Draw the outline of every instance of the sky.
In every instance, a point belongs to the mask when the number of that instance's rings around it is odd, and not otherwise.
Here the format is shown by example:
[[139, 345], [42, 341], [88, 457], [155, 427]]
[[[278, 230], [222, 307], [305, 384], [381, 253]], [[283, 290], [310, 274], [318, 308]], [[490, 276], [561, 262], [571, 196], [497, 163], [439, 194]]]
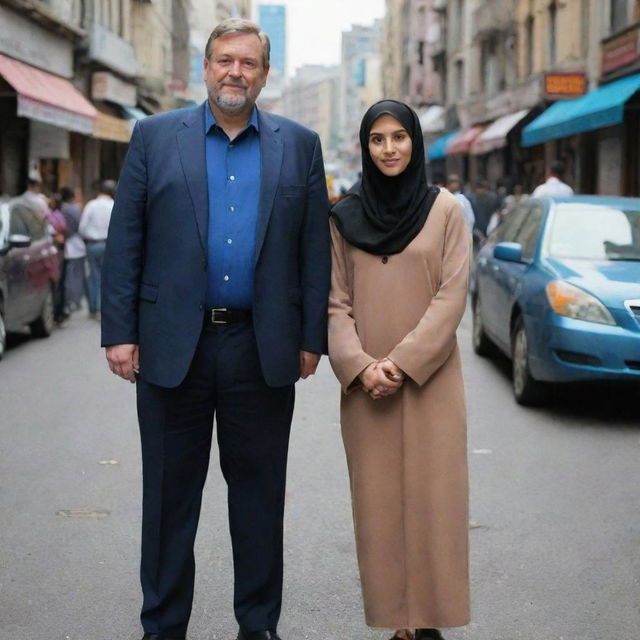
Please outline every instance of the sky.
[[287, 8], [288, 51], [287, 55], [288, 75], [292, 75], [297, 67], [307, 64], [338, 64], [340, 60], [342, 31], [349, 30], [352, 24], [371, 25], [375, 18], [384, 16], [385, 8], [385, 0], [268, 0], [263, 4], [285, 4]]

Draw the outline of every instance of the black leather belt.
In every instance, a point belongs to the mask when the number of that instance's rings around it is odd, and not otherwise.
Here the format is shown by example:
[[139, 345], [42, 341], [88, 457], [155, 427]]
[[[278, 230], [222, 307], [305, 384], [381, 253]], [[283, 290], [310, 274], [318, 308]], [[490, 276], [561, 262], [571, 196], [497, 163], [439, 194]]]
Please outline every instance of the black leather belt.
[[205, 314], [205, 324], [226, 324], [244, 322], [251, 320], [251, 311], [222, 308], [215, 308], [213, 309], [208, 309]]

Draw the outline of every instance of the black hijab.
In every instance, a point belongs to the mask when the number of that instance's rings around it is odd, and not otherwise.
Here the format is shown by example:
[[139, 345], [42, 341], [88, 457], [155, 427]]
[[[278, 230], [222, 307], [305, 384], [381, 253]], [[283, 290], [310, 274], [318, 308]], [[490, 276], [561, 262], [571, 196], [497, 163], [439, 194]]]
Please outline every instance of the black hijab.
[[[359, 134], [362, 153], [362, 178], [330, 212], [343, 237], [351, 244], [369, 253], [379, 255], [399, 253], [413, 240], [423, 227], [432, 206], [439, 191], [437, 187], [428, 187], [426, 176], [424, 147], [418, 115], [407, 105], [394, 100], [382, 100], [370, 107], [363, 117]], [[369, 137], [372, 126], [379, 117], [387, 113], [401, 123], [412, 139], [412, 152], [409, 164], [401, 174], [393, 177], [385, 176], [375, 165], [369, 151]]]

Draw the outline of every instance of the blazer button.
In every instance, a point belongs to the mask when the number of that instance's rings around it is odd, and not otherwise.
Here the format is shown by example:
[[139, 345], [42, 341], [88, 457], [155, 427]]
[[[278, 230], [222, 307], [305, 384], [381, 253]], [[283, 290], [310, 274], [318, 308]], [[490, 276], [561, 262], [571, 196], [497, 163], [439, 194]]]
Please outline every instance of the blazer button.
[[203, 304], [200, 304], [199, 306], [199, 310], [202, 311], [203, 311], [204, 307]]
[[382, 256], [382, 262], [383, 264], [387, 264], [388, 260], [388, 256], [384, 256], [383, 258]]

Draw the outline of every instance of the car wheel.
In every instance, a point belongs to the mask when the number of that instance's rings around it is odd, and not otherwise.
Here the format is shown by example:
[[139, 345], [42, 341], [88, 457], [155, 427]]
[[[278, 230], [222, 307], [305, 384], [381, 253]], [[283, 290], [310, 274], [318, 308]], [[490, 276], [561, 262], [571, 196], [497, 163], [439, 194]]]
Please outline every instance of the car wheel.
[[43, 303], [40, 316], [30, 324], [32, 335], [39, 337], [48, 337], [52, 332], [55, 324], [54, 317], [54, 301], [53, 290], [50, 288], [48, 293]]
[[0, 360], [3, 357], [6, 349], [7, 336], [6, 327], [4, 320], [4, 314], [2, 309], [0, 309]]
[[532, 377], [529, 366], [528, 344], [528, 340], [524, 324], [521, 318], [517, 318], [512, 337], [512, 385], [515, 398], [518, 403], [525, 406], [533, 406], [541, 404], [546, 400], [548, 391], [548, 386]]
[[475, 297], [472, 306], [472, 344], [474, 352], [480, 356], [486, 357], [492, 355], [494, 352], [494, 346], [486, 334], [484, 330], [481, 314], [479, 301], [478, 297]]

